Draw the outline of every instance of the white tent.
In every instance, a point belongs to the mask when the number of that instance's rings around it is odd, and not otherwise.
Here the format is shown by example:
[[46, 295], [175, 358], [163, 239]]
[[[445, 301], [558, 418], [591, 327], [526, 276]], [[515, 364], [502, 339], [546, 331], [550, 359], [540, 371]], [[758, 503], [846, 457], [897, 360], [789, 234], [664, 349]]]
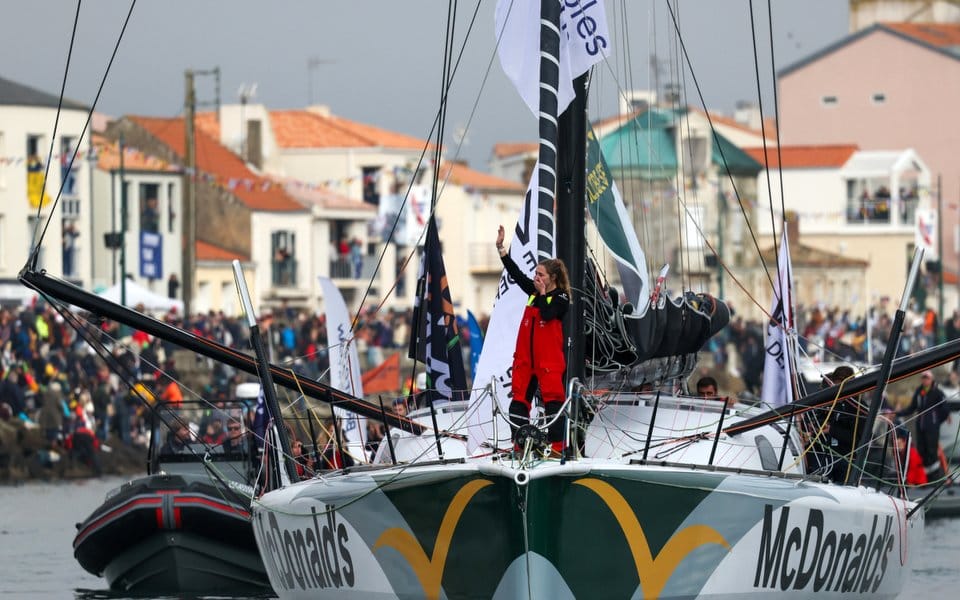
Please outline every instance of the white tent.
[[[182, 314], [184, 306], [182, 301], [170, 298], [154, 292], [130, 280], [127, 280], [125, 293], [126, 297], [126, 307], [136, 307], [142, 304], [146, 310], [156, 312], [165, 312], [173, 309]], [[121, 284], [117, 283], [99, 295], [109, 301], [119, 304], [121, 297]]]

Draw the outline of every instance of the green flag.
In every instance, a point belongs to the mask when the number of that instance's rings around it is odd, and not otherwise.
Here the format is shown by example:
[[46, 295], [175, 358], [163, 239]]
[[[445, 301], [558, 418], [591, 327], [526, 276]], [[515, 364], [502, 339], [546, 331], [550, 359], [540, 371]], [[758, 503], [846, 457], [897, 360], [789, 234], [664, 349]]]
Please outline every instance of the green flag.
[[646, 309], [650, 299], [649, 276], [644, 255], [620, 195], [605, 161], [593, 131], [591, 127], [588, 132], [588, 144], [586, 190], [589, 211], [604, 244], [616, 259], [626, 299], [636, 307], [637, 313], [642, 314]]

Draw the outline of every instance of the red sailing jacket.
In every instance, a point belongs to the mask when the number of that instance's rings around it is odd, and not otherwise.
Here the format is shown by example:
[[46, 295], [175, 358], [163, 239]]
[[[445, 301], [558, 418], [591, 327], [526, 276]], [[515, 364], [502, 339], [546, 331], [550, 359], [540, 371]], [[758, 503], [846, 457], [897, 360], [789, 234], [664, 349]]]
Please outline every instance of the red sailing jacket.
[[523, 291], [530, 295], [525, 308], [518, 333], [514, 358], [515, 370], [518, 365], [527, 366], [536, 374], [542, 378], [544, 371], [560, 375], [562, 391], [562, 378], [565, 372], [564, 336], [562, 326], [562, 321], [569, 306], [569, 297], [565, 291], [557, 288], [543, 296], [538, 295], [532, 280], [521, 271], [508, 254], [502, 257], [502, 261], [508, 273]]

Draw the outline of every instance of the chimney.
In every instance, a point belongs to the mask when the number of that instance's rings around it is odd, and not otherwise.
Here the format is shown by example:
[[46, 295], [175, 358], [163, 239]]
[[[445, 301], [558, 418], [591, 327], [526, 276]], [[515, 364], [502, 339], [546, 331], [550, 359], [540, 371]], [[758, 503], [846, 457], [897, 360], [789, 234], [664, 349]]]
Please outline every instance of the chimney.
[[247, 156], [244, 157], [247, 162], [255, 166], [258, 170], [262, 169], [263, 158], [262, 145], [262, 136], [261, 121], [258, 119], [251, 119], [247, 121], [247, 135], [246, 146]]
[[331, 117], [331, 111], [329, 105], [311, 105], [306, 107], [306, 111], [312, 113], [316, 114], [323, 117]]
[[788, 239], [792, 247], [798, 244], [800, 239], [799, 226], [799, 216], [797, 212], [793, 211], [786, 211], [785, 223], [787, 228]]

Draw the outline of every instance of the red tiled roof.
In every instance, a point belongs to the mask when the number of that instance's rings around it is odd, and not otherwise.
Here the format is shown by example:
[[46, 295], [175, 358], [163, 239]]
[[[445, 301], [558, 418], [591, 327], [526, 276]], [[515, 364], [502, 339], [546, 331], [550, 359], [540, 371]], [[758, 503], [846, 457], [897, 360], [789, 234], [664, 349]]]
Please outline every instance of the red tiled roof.
[[[301, 211], [306, 209], [294, 200], [279, 186], [275, 185], [268, 180], [253, 173], [242, 160], [204, 132], [197, 130], [195, 134], [197, 167], [199, 171], [213, 175], [219, 180], [227, 182], [234, 180], [242, 183], [229, 191], [241, 201], [251, 210], [284, 212]], [[128, 118], [146, 130], [180, 157], [185, 156], [185, 131], [184, 120], [180, 118], [158, 118], [133, 116]], [[243, 183], [250, 183], [249, 187]]]
[[[124, 168], [131, 171], [168, 172], [172, 174], [180, 172], [180, 168], [156, 157], [146, 155], [134, 148], [127, 148], [124, 157]], [[93, 134], [92, 138], [97, 154], [97, 167], [102, 170], [109, 171], [119, 169], [120, 163], [120, 157], [118, 145], [99, 134]]]
[[524, 192], [525, 186], [519, 183], [474, 170], [462, 164], [447, 161], [442, 164], [439, 175], [441, 180], [445, 179], [450, 172], [450, 182], [458, 185], [480, 189]]
[[[783, 168], [826, 168], [843, 166], [858, 149], [856, 145], [814, 145], [809, 146], [785, 146], [780, 148], [779, 156], [783, 163]], [[765, 164], [763, 148], [742, 148], [746, 153], [763, 166]], [[778, 168], [778, 150], [774, 145], [767, 148], [767, 153], [770, 163], [770, 168]]]
[[493, 153], [496, 158], [503, 158], [516, 155], [529, 153], [538, 151], [538, 144], [535, 142], [514, 142], [512, 143], [496, 143], [493, 149]]
[[303, 110], [287, 110], [283, 111], [270, 111], [271, 126], [278, 146], [282, 148], [338, 148], [379, 147], [397, 149], [421, 150], [428, 143], [420, 139], [334, 116], [329, 116]]
[[233, 260], [248, 261], [249, 257], [203, 241], [197, 240], [196, 245], [196, 259], [203, 261], [218, 261], [229, 262]]
[[305, 205], [314, 204], [321, 208], [335, 210], [348, 210], [374, 214], [377, 210], [376, 206], [365, 202], [336, 192], [324, 186], [309, 185], [296, 180], [289, 180], [275, 179], [276, 184], [284, 186], [287, 193]]
[[221, 139], [219, 120], [215, 112], [202, 112], [200, 113], [196, 113], [194, 121], [195, 127], [198, 131], [202, 131], [216, 141]]
[[884, 22], [882, 26], [935, 47], [946, 49], [960, 46], [960, 25], [956, 24], [926, 23]]

